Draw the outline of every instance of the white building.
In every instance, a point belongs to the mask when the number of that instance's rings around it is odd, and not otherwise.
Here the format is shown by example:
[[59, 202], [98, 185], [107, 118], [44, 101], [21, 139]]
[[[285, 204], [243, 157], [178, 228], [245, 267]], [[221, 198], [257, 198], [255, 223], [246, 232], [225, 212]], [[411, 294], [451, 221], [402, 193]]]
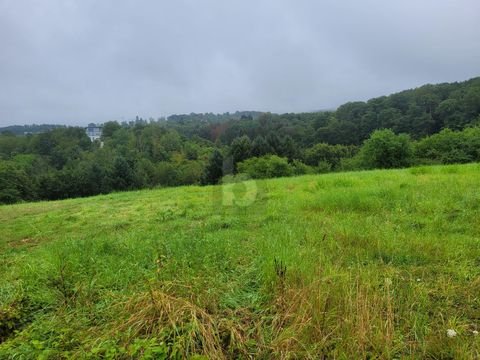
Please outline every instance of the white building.
[[86, 129], [86, 133], [92, 142], [101, 138], [102, 134], [102, 127], [100, 126], [98, 126], [92, 123], [90, 123]]

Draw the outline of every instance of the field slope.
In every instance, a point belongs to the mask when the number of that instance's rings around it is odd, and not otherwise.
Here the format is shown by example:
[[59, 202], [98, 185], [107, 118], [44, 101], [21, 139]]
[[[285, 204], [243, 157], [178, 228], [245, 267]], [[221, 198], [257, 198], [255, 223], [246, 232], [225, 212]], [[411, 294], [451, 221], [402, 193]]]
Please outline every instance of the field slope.
[[0, 358], [309, 358], [427, 358], [438, 359], [480, 357], [480, 293], [480, 164], [459, 166], [425, 167], [401, 170], [357, 172], [258, 181], [226, 186], [188, 187], [121, 193], [89, 198], [0, 207]]

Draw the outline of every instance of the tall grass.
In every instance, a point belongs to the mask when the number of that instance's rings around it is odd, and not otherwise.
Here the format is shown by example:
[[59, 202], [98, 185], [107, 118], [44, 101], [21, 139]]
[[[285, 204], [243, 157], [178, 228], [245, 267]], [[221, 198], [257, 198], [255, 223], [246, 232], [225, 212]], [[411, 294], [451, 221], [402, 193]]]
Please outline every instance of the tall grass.
[[[480, 298], [480, 211], [479, 164], [460, 166], [424, 167], [401, 170], [332, 174], [260, 181], [248, 186], [256, 201], [229, 206], [224, 203], [225, 189], [221, 187], [192, 187], [113, 194], [91, 198], [0, 207], [0, 358], [251, 358], [436, 358], [479, 358]], [[245, 191], [240, 184], [232, 189], [239, 199]], [[454, 329], [458, 335], [451, 338], [447, 336], [447, 329]]]

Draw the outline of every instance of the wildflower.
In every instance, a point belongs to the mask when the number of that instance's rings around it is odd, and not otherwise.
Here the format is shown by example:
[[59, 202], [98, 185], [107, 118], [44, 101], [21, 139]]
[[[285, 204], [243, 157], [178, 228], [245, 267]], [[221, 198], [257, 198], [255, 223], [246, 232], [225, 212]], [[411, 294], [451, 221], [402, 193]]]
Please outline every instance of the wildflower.
[[419, 278], [416, 279], [417, 282], [421, 282], [421, 279]]
[[474, 336], [478, 336], [479, 332], [477, 330], [473, 330], [472, 333]]
[[452, 338], [456, 336], [457, 334], [457, 332], [453, 329], [448, 329], [447, 332], [447, 336], [450, 338]]

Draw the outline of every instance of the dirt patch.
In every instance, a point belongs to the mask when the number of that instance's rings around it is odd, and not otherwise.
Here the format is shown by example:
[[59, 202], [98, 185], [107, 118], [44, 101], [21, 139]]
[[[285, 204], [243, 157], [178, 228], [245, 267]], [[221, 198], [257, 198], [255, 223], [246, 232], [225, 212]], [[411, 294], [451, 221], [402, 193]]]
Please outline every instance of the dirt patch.
[[13, 248], [30, 247], [36, 246], [39, 242], [39, 239], [31, 238], [29, 237], [24, 238], [19, 240], [16, 240], [9, 242], [8, 243], [9, 246]]
[[15, 332], [21, 329], [33, 320], [34, 314], [39, 307], [34, 305], [28, 298], [22, 298], [0, 308], [0, 344], [15, 334]]

